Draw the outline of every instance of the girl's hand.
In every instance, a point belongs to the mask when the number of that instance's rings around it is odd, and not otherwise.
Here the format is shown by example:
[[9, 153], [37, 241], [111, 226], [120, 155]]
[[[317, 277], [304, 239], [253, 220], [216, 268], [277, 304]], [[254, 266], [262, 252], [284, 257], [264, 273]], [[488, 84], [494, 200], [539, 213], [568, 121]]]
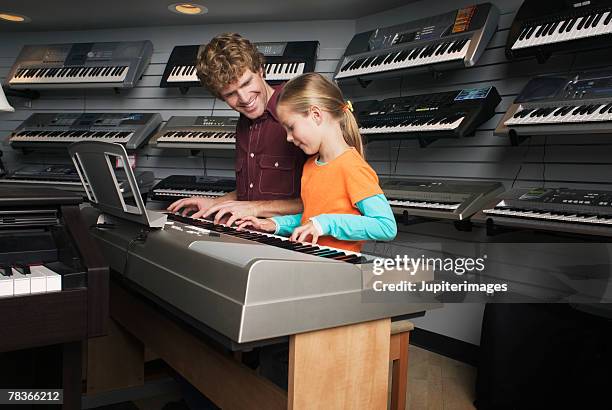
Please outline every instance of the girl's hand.
[[316, 244], [320, 235], [319, 231], [315, 226], [311, 220], [309, 222], [294, 229], [290, 238], [291, 241], [303, 242], [307, 242], [305, 239], [312, 235], [312, 239], [309, 242], [313, 244]]
[[248, 228], [265, 232], [275, 232], [276, 228], [276, 224], [271, 219], [267, 218], [259, 218], [252, 216], [246, 216], [237, 221], [236, 220], [237, 229], [238, 231]]

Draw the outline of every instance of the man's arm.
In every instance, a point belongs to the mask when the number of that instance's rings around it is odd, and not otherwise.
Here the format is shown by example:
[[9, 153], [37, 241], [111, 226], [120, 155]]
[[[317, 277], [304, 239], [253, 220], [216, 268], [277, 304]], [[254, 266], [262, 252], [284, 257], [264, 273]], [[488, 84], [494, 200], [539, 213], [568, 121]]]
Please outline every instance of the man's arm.
[[295, 198], [297, 199], [281, 200], [253, 201], [255, 203], [257, 215], [256, 216], [265, 218], [280, 215], [289, 215], [298, 214], [303, 212], [303, 204], [301, 198]]
[[184, 215], [190, 212], [196, 212], [205, 213], [210, 207], [229, 201], [234, 201], [238, 198], [235, 190], [222, 196], [214, 198], [198, 197], [192, 197], [179, 199], [167, 207], [168, 211], [173, 212], [177, 212], [183, 209], [183, 215]]

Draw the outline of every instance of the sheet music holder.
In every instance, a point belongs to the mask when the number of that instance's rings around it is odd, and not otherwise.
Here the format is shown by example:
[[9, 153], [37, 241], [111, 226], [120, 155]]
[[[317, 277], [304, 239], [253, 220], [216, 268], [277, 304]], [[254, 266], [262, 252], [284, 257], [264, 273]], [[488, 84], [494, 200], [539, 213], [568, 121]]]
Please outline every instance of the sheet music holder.
[[[167, 216], [163, 213], [147, 210], [145, 206], [133, 172], [129, 164], [128, 156], [124, 146], [117, 143], [94, 141], [82, 141], [70, 145], [68, 149], [90, 202], [103, 213], [103, 221], [106, 217], [104, 214], [138, 223], [153, 228], [160, 228], [164, 226]], [[114, 163], [122, 164], [129, 186], [120, 189]]]

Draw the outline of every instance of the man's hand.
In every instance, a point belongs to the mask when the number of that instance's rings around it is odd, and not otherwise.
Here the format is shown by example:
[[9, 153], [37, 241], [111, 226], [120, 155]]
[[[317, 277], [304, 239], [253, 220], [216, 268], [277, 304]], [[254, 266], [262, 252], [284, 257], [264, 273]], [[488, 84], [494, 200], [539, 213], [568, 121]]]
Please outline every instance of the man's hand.
[[191, 197], [181, 199], [174, 202], [169, 206], [168, 206], [167, 210], [174, 213], [182, 209], [183, 210], [181, 214], [184, 216], [190, 212], [195, 212], [197, 213], [191, 216], [197, 217], [197, 214], [201, 214], [200, 215], [210, 209], [215, 203], [215, 198]]
[[236, 221], [238, 231], [248, 228], [265, 232], [275, 232], [276, 228], [274, 221], [268, 218], [258, 218], [253, 216], [249, 216]]
[[[313, 244], [316, 244], [320, 235], [320, 233], [311, 220], [309, 222], [294, 229], [290, 238], [291, 241], [304, 242], [309, 242]], [[310, 236], [313, 238], [309, 241], [305, 240]]]
[[205, 218], [214, 213], [216, 213], [214, 220], [215, 224], [221, 223], [222, 220], [226, 215], [228, 218], [224, 225], [230, 226], [238, 220], [243, 220], [247, 217], [258, 216], [258, 210], [257, 203], [253, 201], [226, 201], [212, 206], [207, 211], [200, 211], [193, 215], [195, 217], [203, 217]]

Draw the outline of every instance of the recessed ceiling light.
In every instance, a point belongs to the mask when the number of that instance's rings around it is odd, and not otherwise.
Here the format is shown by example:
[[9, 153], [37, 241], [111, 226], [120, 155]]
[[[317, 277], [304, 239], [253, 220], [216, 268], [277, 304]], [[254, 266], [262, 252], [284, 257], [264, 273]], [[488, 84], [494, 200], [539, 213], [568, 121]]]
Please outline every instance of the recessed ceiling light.
[[168, 9], [174, 13], [190, 15], [198, 15], [205, 14], [209, 11], [205, 6], [193, 3], [176, 3], [169, 6], [168, 5]]
[[12, 13], [6, 13], [0, 12], [0, 19], [7, 21], [13, 22], [26, 23], [32, 21], [29, 17]]

